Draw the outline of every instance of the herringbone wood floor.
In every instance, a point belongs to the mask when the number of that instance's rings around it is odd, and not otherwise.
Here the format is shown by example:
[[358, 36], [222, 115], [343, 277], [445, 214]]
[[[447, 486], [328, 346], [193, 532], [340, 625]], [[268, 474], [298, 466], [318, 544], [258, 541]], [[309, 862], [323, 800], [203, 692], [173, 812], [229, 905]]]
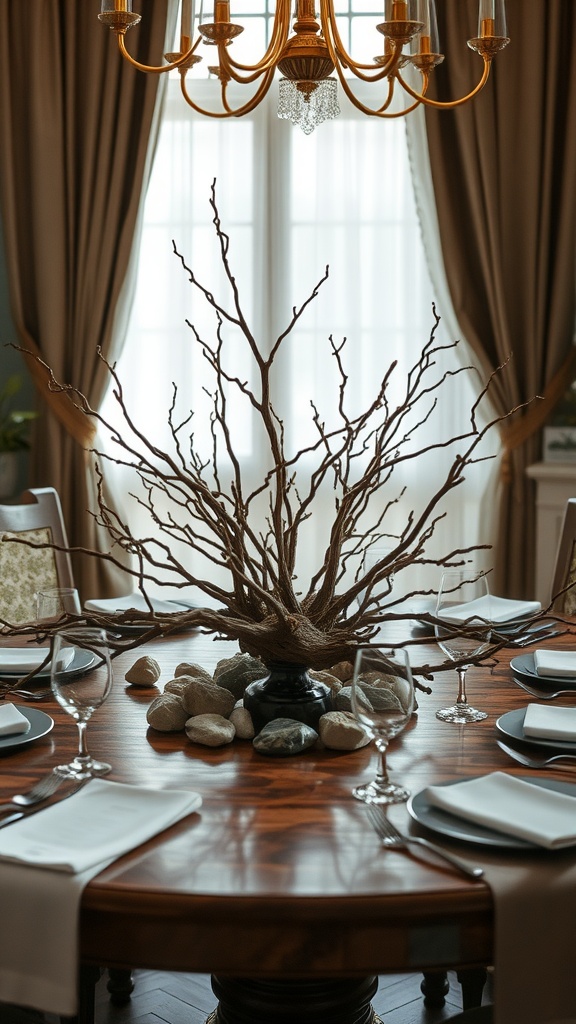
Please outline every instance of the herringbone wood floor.
[[[106, 988], [108, 978], [105, 973], [97, 987], [96, 1024], [202, 1024], [217, 1002], [211, 990], [209, 977], [204, 975], [181, 974], [150, 971], [135, 971], [134, 975], [135, 987], [129, 1003], [121, 1008], [113, 1006]], [[450, 987], [445, 1006], [441, 1009], [426, 1009], [420, 989], [421, 974], [385, 976], [381, 978], [378, 992], [373, 1002], [374, 1008], [385, 1024], [438, 1024], [447, 1020], [461, 1009], [460, 987], [454, 974], [449, 975]], [[38, 1024], [38, 1015], [0, 1006], [0, 1024]], [[56, 1017], [41, 1018], [47, 1024], [57, 1024]], [[488, 1000], [490, 995], [488, 982], [485, 995]]]

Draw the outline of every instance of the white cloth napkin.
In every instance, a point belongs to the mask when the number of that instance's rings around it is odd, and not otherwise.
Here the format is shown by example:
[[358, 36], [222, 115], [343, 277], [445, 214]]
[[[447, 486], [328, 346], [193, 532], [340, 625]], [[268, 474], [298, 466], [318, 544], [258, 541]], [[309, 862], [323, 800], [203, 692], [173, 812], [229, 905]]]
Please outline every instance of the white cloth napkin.
[[28, 732], [30, 728], [30, 721], [11, 703], [5, 703], [0, 708], [0, 736], [5, 736], [19, 734]]
[[80, 901], [84, 886], [108, 864], [200, 807], [202, 798], [196, 793], [177, 790], [157, 790], [94, 779], [72, 797], [11, 825], [0, 832], [0, 1002], [13, 1003], [64, 1016], [73, 1016], [77, 1009], [78, 927]]
[[[42, 665], [48, 653], [47, 648], [26, 648], [0, 648], [0, 674], [7, 673], [26, 673], [32, 671]], [[59, 665], [62, 669], [66, 669], [74, 659], [75, 647], [66, 647], [61, 650]], [[50, 661], [45, 667], [46, 672], [50, 670]]]
[[[136, 592], [121, 597], [106, 599], [91, 599], [86, 601], [84, 606], [87, 610], [98, 611], [109, 614], [134, 609], [138, 611], [149, 612], [149, 607], [141, 593]], [[155, 613], [175, 614], [180, 611], [189, 610], [189, 604], [180, 605], [177, 601], [167, 601], [151, 597], [150, 602]]]
[[505, 623], [521, 618], [526, 618], [536, 614], [542, 609], [539, 601], [520, 601], [502, 598], [489, 594], [468, 602], [443, 609], [440, 616], [445, 622], [460, 623], [470, 619], [476, 619], [496, 623]]
[[495, 772], [488, 775], [447, 786], [429, 786], [425, 792], [430, 803], [458, 817], [484, 825], [502, 833], [520, 838], [549, 849], [558, 849], [576, 844], [576, 797], [544, 789], [502, 772]]
[[523, 726], [523, 731], [526, 736], [554, 739], [566, 741], [576, 741], [576, 707], [551, 706], [533, 703], [527, 706]]
[[534, 653], [534, 665], [537, 674], [541, 676], [554, 676], [572, 678], [576, 678], [576, 652], [556, 650], [537, 649]]

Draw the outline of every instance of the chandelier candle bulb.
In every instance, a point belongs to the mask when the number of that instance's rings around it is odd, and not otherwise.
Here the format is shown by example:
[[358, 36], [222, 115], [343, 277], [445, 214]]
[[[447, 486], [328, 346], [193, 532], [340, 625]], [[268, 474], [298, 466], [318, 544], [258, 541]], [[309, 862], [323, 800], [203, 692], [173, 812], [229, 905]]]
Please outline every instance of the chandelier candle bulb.
[[187, 52], [191, 47], [193, 32], [193, 23], [194, 13], [192, 0], [182, 0], [181, 22], [180, 33], [180, 48], [182, 53]]

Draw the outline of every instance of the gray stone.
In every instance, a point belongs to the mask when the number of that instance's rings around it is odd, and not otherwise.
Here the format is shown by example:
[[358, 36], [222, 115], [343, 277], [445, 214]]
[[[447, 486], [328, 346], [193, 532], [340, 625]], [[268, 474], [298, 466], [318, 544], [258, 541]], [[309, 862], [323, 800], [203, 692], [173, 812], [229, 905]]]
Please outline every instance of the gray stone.
[[260, 660], [247, 654], [239, 653], [228, 659], [221, 660], [217, 665], [214, 674], [214, 680], [218, 685], [227, 689], [234, 694], [236, 700], [242, 697], [247, 686], [255, 680], [263, 678], [268, 674], [268, 670]]
[[255, 731], [251, 715], [249, 711], [241, 705], [237, 705], [231, 713], [229, 720], [235, 727], [237, 739], [252, 740], [255, 735]]
[[183, 730], [189, 716], [183, 705], [181, 698], [175, 694], [169, 693], [164, 693], [157, 696], [149, 706], [146, 717], [149, 725], [157, 731], [170, 732]]
[[218, 714], [201, 714], [188, 719], [185, 726], [186, 733], [190, 741], [209, 747], [217, 747], [229, 744], [233, 741], [235, 734], [235, 727], [230, 721]]
[[356, 750], [370, 743], [370, 737], [357, 721], [352, 713], [344, 711], [335, 711], [327, 713], [320, 718], [319, 725], [319, 733], [321, 741], [326, 748], [338, 750]]
[[225, 719], [229, 717], [235, 705], [235, 698], [228, 690], [213, 683], [208, 683], [201, 679], [197, 678], [191, 680], [182, 695], [182, 702], [188, 712], [189, 716], [208, 714], [222, 715]]
[[289, 756], [298, 754], [314, 745], [318, 739], [318, 733], [308, 725], [292, 719], [280, 718], [266, 724], [253, 741], [253, 746], [259, 753], [271, 756]]
[[[365, 684], [362, 688], [366, 697], [374, 709], [383, 710], [387, 709], [402, 710], [402, 705], [394, 693], [384, 687], [367, 685]], [[338, 711], [352, 711], [351, 694], [353, 689], [349, 686], [345, 686], [334, 696], [334, 708]]]

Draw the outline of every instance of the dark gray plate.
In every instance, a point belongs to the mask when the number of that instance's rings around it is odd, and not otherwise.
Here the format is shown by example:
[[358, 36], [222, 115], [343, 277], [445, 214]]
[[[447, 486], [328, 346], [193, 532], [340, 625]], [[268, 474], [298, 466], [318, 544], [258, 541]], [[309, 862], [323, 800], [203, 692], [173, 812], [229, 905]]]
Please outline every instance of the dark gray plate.
[[496, 722], [496, 728], [504, 735], [513, 740], [532, 746], [544, 748], [550, 751], [576, 753], [576, 741], [566, 741], [529, 736], [525, 735], [523, 726], [526, 708], [521, 708], [505, 713]]
[[[96, 655], [89, 651], [81, 649], [76, 649], [74, 656], [69, 666], [62, 674], [64, 676], [70, 676], [71, 678], [88, 670], [96, 660]], [[14, 683], [18, 680], [24, 678], [28, 673], [21, 669], [17, 671], [5, 672], [0, 672], [0, 679], [10, 680]], [[50, 668], [48, 667], [36, 673], [28, 680], [26, 685], [33, 685], [35, 681], [45, 681], [50, 678]]]
[[[503, 848], [533, 850], [543, 848], [524, 840], [500, 833], [485, 826], [461, 819], [430, 804], [423, 790], [410, 798], [407, 807], [409, 813], [414, 820], [434, 833], [466, 842], [487, 846]], [[576, 785], [546, 778], [531, 777], [529, 782], [542, 788], [564, 793], [576, 798]], [[444, 785], [455, 785], [454, 781]]]
[[560, 683], [562, 688], [568, 690], [572, 689], [576, 690], [576, 678], [563, 676], [543, 676], [538, 674], [535, 668], [533, 654], [525, 654], [520, 656], [512, 658], [510, 662], [510, 666], [514, 674], [521, 680], [531, 685], [535, 684], [544, 688], [548, 687], [557, 689]]
[[16, 705], [14, 705], [20, 713], [28, 719], [30, 723], [30, 727], [29, 732], [0, 737], [0, 754], [9, 753], [46, 735], [52, 730], [54, 723], [52, 718], [44, 712], [37, 709]]

